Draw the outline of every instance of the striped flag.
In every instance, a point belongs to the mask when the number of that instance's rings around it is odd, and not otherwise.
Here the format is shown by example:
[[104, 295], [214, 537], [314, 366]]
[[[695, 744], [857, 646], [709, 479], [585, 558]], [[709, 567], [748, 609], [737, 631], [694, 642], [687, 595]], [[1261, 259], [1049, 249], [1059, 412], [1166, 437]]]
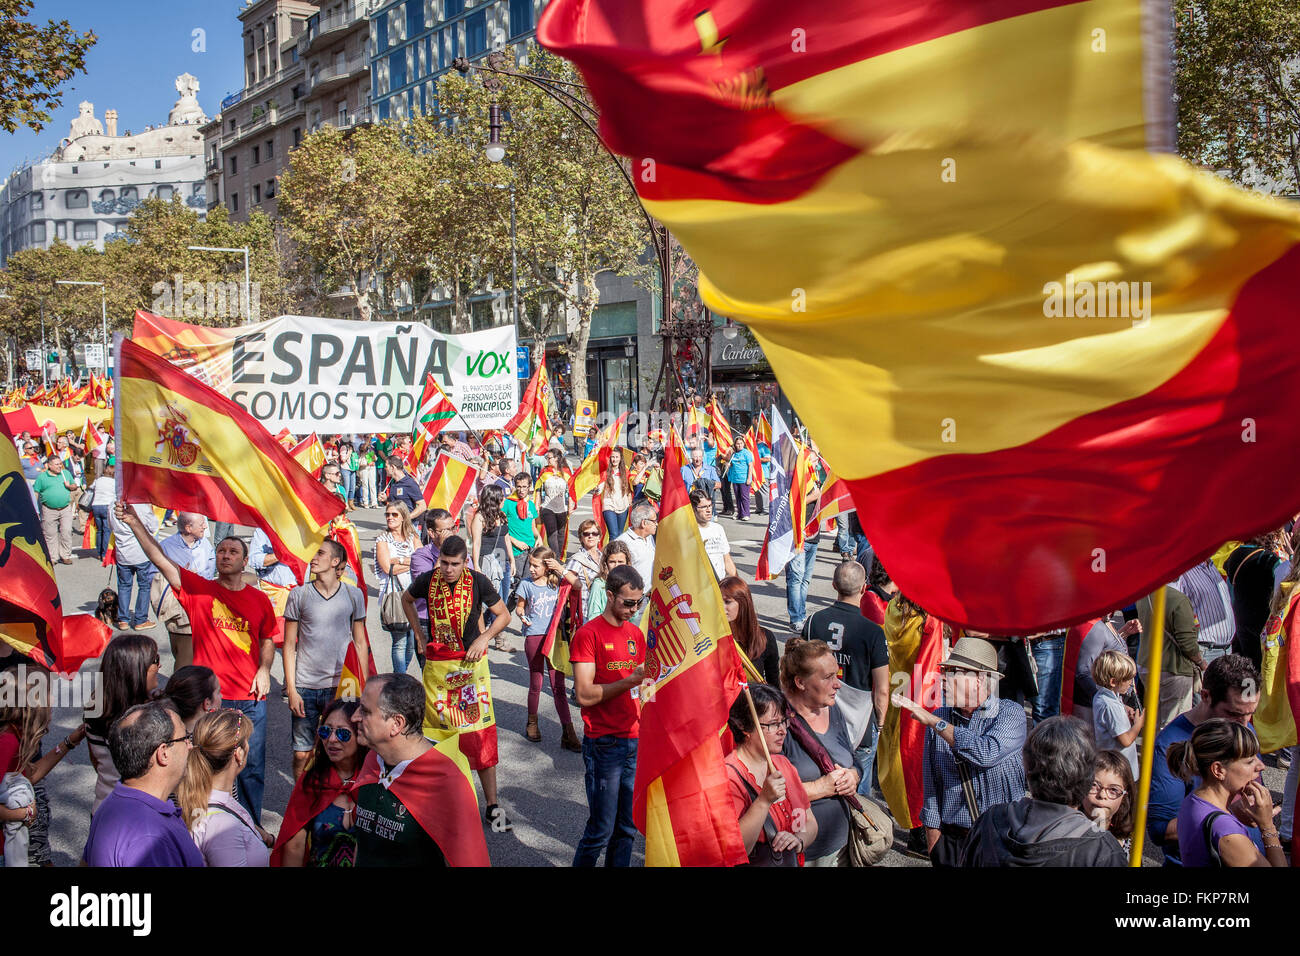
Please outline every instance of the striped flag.
[[709, 405], [710, 427], [718, 457], [726, 459], [730, 457], [735, 446], [735, 439], [731, 429], [724, 417], [716, 396], [711, 397]]
[[718, 585], [710, 566], [681, 476], [682, 450], [674, 435], [666, 450], [665, 471], [652, 580], [646, 584], [649, 604], [645, 673], [655, 681], [653, 697], [642, 706], [634, 794], [634, 821], [646, 837], [647, 866], [726, 866], [746, 863], [747, 857], [730, 796], [720, 735], [726, 726], [729, 710], [740, 690], [741, 664], [728, 626]]
[[818, 513], [805, 527], [805, 535], [809, 536], [817, 533], [818, 526], [825, 524], [827, 530], [837, 517], [856, 510], [848, 484], [829, 471], [822, 485], [821, 495], [818, 500]]
[[756, 494], [763, 489], [763, 468], [760, 459], [755, 429], [752, 425], [745, 433], [742, 440], [744, 447], [749, 451], [751, 458], [749, 469], [748, 482], [752, 491]]
[[455, 418], [458, 411], [434, 378], [432, 373], [428, 373], [414, 423], [414, 442], [412, 452], [412, 460], [417, 463], [422, 460], [425, 449], [435, 438], [437, 434]]
[[431, 509], [437, 507], [444, 508], [457, 517], [474, 492], [478, 475], [478, 469], [469, 463], [444, 452], [438, 456], [422, 490], [425, 503]]
[[768, 525], [761, 548], [755, 576], [755, 580], [768, 580], [781, 571], [797, 551], [802, 550], [804, 539], [804, 495], [801, 481], [800, 446], [787, 429], [783, 417], [773, 408], [775, 441], [772, 447], [772, 477], [769, 483]]
[[290, 449], [290, 455], [314, 478], [319, 479], [326, 460], [323, 446], [317, 434], [313, 432]]
[[550, 437], [548, 397], [551, 393], [545, 363], [540, 363], [527, 384], [519, 406], [515, 414], [504, 427], [504, 432], [510, 436], [526, 450], [540, 454], [546, 447]]
[[267, 534], [277, 557], [303, 581], [307, 564], [321, 544], [330, 521], [345, 509], [342, 501], [318, 482], [243, 408], [169, 362], [118, 336], [115, 342], [116, 425], [119, 499], [125, 502], [165, 502], [177, 511], [198, 512], [213, 520], [260, 528]]
[[552, 0], [538, 22], [539, 41], [577, 63], [595, 100], [605, 141], [636, 164], [652, 156], [655, 173], [635, 183], [649, 212], [671, 229], [698, 265], [704, 305], [747, 325], [827, 458], [863, 502], [865, 531], [903, 590], [945, 620], [996, 633], [1029, 633], [1081, 621], [1155, 590], [1227, 540], [1282, 525], [1300, 504], [1288, 463], [1300, 443], [1300, 352], [1287, 346], [1300, 319], [1300, 212], [1291, 204], [1243, 191], [1172, 156], [1168, 0], [849, 0], [819, 4], [743, 0], [723, 5], [661, 0], [649, 26], [642, 5], [616, 0]]

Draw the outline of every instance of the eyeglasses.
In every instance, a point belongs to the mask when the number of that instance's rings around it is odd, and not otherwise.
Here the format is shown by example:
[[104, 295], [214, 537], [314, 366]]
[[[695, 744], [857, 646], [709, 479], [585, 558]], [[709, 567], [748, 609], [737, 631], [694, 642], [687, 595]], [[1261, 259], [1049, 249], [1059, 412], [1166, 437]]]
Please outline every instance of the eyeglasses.
[[619, 599], [622, 606], [629, 609], [633, 609], [639, 606], [641, 602], [641, 599]]
[[1117, 799], [1123, 796], [1127, 793], [1126, 789], [1120, 786], [1115, 785], [1109, 786], [1103, 786], [1094, 780], [1089, 790], [1089, 795], [1096, 795], [1106, 799]]
[[172, 746], [183, 741], [192, 744], [193, 733], [191, 732], [177, 738], [168, 740], [164, 742], [164, 746]]
[[393, 511], [395, 512], [385, 512], [385, 517], [400, 517], [400, 513]]
[[774, 730], [777, 729], [787, 729], [790, 723], [790, 718], [786, 717], [774, 722], [760, 722], [760, 726], [766, 729]]
[[322, 726], [317, 730], [317, 735], [321, 741], [328, 742], [332, 735], [336, 737], [340, 743], [347, 743], [353, 736], [352, 731], [346, 728], [338, 727]]

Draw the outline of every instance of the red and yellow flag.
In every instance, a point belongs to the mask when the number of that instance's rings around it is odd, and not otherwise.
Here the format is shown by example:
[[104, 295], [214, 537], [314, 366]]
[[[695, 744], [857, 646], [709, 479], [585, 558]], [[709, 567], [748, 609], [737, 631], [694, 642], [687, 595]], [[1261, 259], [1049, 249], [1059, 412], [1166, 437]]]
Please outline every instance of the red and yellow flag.
[[764, 490], [763, 469], [759, 456], [755, 427], [751, 426], [745, 433], [742, 442], [745, 448], [749, 451], [751, 458], [749, 469], [748, 482], [752, 491], [756, 493]]
[[652, 699], [642, 707], [634, 796], [634, 820], [646, 837], [646, 863], [650, 866], [722, 866], [746, 863], [747, 856], [729, 796], [721, 739], [731, 705], [740, 691], [741, 665], [699, 531], [680, 473], [683, 463], [681, 446], [673, 435], [666, 452], [653, 578], [645, 587], [650, 600], [646, 661], [646, 674], [656, 681]]
[[116, 344], [115, 381], [117, 389], [116, 421], [119, 497], [126, 502], [156, 502], [180, 511], [201, 513], [214, 520], [262, 528], [272, 543], [276, 556], [293, 570], [300, 582], [332, 519], [345, 509], [342, 502], [309, 474], [251, 415], [222, 395], [164, 359], [121, 338]]
[[718, 456], [725, 459], [730, 457], [735, 446], [735, 440], [732, 430], [724, 417], [716, 396], [711, 397], [708, 408], [710, 420], [710, 427]]
[[617, 452], [628, 413], [624, 412], [609, 426], [598, 434], [591, 451], [586, 457], [577, 470], [573, 471], [568, 480], [570, 498], [575, 505], [584, 496], [604, 482], [612, 455]]
[[460, 512], [473, 494], [478, 476], [478, 469], [469, 463], [444, 452], [438, 456], [422, 490], [426, 505], [430, 508], [444, 508], [459, 519]]
[[1167, 0], [852, 0], [818, 5], [756, 0], [711, 5], [662, 0], [648, 19], [642, 5], [616, 0], [552, 0], [538, 22], [539, 41], [578, 64], [600, 112], [604, 140], [635, 163], [652, 157], [655, 173], [635, 183], [649, 212], [668, 226], [700, 267], [699, 289], [708, 308], [744, 320], [833, 468], [871, 508], [864, 529], [904, 591], [946, 620], [998, 633], [1029, 633], [1081, 621], [1150, 592], [1229, 538], [1281, 525], [1300, 503], [1290, 469], [1261, 464], [1292, 461], [1300, 438], [1300, 352], [1286, 347], [1300, 318], [1300, 210], [1240, 189], [1167, 153], [1172, 127]]
[[290, 450], [291, 456], [314, 478], [319, 479], [326, 460], [324, 448], [316, 432], [312, 433], [294, 445]]
[[0, 579], [5, 583], [0, 595], [0, 639], [41, 666], [63, 674], [75, 673], [85, 661], [100, 656], [112, 635], [109, 627], [90, 614], [65, 615], [51, 561], [18, 455], [10, 436], [0, 433]]
[[[943, 655], [942, 625], [938, 618], [904, 609], [903, 603], [896, 596], [888, 605], [883, 626], [887, 640], [890, 671], [893, 681], [903, 674], [909, 682], [898, 690], [932, 711], [941, 704], [941, 687], [938, 667]], [[887, 711], [879, 735], [877, 765], [881, 788], [894, 819], [905, 828], [919, 828], [924, 793], [923, 780], [923, 758], [926, 726], [892, 705]]]
[[545, 364], [540, 363], [527, 384], [518, 409], [504, 428], [504, 432], [512, 436], [524, 449], [537, 454], [543, 453], [550, 438], [549, 421], [551, 393]]

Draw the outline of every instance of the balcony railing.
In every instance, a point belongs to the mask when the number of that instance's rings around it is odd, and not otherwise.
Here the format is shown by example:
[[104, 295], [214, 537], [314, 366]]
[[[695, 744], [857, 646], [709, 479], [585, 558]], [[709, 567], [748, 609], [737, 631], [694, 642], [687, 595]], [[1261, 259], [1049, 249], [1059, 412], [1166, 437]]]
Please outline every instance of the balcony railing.
[[308, 92], [313, 92], [319, 87], [350, 77], [369, 68], [366, 59], [362, 57], [358, 57], [345, 61], [342, 65], [333, 64], [321, 69], [309, 77]]

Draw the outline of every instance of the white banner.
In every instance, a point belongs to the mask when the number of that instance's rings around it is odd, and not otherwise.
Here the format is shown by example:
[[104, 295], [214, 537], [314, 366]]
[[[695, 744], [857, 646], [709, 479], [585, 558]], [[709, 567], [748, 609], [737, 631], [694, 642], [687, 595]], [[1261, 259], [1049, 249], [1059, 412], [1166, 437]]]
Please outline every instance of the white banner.
[[515, 412], [519, 399], [515, 363], [516, 335], [512, 326], [459, 335], [440, 334], [421, 323], [376, 323], [297, 316], [283, 316], [261, 323], [228, 330], [202, 329], [206, 341], [201, 349], [188, 348], [187, 370], [226, 394], [274, 433], [284, 427], [296, 434], [399, 433], [411, 431], [427, 375], [431, 373], [461, 413], [450, 426], [452, 430], [501, 428]]

